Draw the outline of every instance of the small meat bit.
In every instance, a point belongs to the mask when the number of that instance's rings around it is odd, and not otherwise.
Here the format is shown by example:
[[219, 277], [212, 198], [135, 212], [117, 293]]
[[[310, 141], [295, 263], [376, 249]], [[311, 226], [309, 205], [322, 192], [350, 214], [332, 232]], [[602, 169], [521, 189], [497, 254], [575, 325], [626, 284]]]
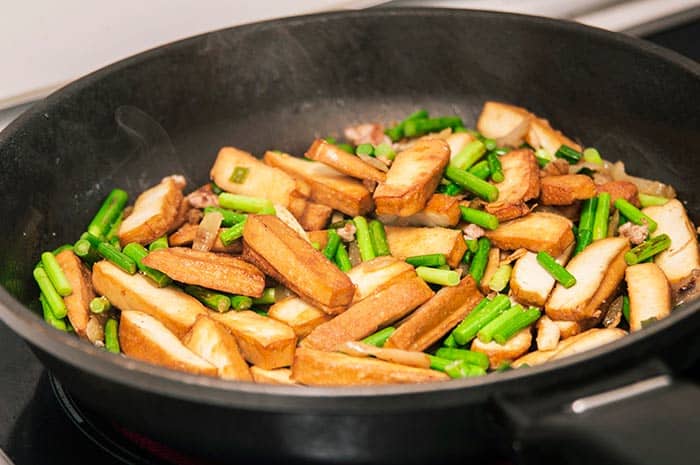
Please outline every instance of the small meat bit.
[[359, 145], [365, 143], [369, 143], [374, 145], [378, 145], [382, 143], [391, 143], [391, 141], [384, 133], [384, 129], [383, 125], [376, 123], [365, 123], [354, 126], [347, 127], [344, 131], [345, 137], [354, 145]]
[[211, 189], [211, 184], [207, 184], [192, 192], [185, 197], [189, 204], [194, 208], [202, 209], [208, 207], [219, 207], [218, 197]]
[[347, 242], [351, 242], [355, 239], [356, 228], [353, 222], [348, 222], [341, 228], [337, 228], [337, 232], [343, 241]]
[[546, 164], [544, 168], [540, 170], [540, 177], [565, 175], [569, 174], [569, 164], [565, 159], [558, 158]]
[[189, 224], [193, 224], [195, 225], [200, 223], [203, 217], [203, 211], [198, 209], [194, 208], [189, 210], [188, 210], [186, 214], [186, 222]]
[[638, 225], [628, 222], [619, 227], [618, 231], [619, 235], [628, 238], [633, 245], [638, 245], [645, 241], [648, 234], [648, 225]]
[[162, 182], [166, 181], [167, 179], [171, 179], [174, 183], [177, 188], [181, 190], [185, 188], [187, 184], [185, 177], [182, 175], [171, 175], [163, 178], [161, 181]]
[[463, 231], [465, 240], [475, 240], [483, 237], [485, 233], [484, 229], [479, 226], [475, 224], [470, 224], [465, 226], [462, 231]]

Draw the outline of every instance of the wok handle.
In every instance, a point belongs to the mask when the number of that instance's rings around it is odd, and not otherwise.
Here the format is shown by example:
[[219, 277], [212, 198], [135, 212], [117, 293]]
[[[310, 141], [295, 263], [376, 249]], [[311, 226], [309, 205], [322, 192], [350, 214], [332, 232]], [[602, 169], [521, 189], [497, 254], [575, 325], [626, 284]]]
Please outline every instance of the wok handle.
[[554, 399], [541, 400], [548, 393], [542, 393], [537, 398], [499, 399], [496, 404], [505, 416], [512, 434], [512, 443], [517, 463], [530, 465], [547, 463], [570, 464], [622, 464], [626, 465], [689, 464], [700, 464], [700, 386], [692, 381], [674, 378], [665, 369], [652, 375], [630, 382], [629, 373], [597, 384], [599, 388], [592, 390], [575, 389], [573, 393], [549, 395]]

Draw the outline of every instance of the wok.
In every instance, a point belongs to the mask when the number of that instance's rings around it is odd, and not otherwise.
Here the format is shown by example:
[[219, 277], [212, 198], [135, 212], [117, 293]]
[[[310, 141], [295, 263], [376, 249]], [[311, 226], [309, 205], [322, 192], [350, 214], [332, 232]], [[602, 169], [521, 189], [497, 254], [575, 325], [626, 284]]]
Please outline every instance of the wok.
[[700, 428], [698, 386], [673, 376], [700, 356], [700, 301], [684, 305], [663, 321], [610, 345], [560, 361], [478, 378], [436, 384], [355, 388], [305, 388], [246, 384], [189, 375], [114, 356], [46, 326], [37, 315], [37, 291], [30, 274], [40, 252], [77, 238], [110, 188], [120, 186], [133, 196], [165, 175], [184, 172], [193, 186], [206, 182], [208, 169], [220, 145], [235, 145], [258, 154], [273, 147], [301, 155], [314, 136], [336, 134], [350, 122], [395, 120], [420, 107], [438, 114], [457, 114], [472, 126], [484, 99], [517, 103], [549, 118], [566, 133], [598, 148], [607, 159], [626, 161], [630, 172], [674, 184], [696, 223], [700, 216], [697, 149], [700, 145], [700, 66], [678, 55], [642, 41], [572, 23], [501, 13], [426, 9], [402, 9], [324, 14], [266, 22], [213, 32], [154, 49], [108, 67], [75, 82], [37, 104], [0, 134], [0, 218], [2, 281], [0, 318], [26, 340], [40, 359], [82, 405], [133, 430], [216, 462], [306, 462], [362, 463], [377, 462], [430, 463], [481, 458], [497, 460], [513, 455], [523, 464], [555, 460], [567, 463], [694, 463], [700, 451], [695, 435]]

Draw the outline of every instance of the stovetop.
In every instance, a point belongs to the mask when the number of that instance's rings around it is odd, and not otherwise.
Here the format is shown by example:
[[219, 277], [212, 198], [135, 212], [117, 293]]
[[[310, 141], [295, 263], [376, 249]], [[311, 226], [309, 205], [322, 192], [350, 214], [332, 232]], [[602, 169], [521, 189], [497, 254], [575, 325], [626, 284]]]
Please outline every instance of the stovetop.
[[[0, 447], [16, 465], [33, 465], [50, 463], [54, 465], [96, 463], [103, 465], [122, 465], [126, 463], [138, 465], [161, 465], [165, 463], [159, 456], [177, 457], [177, 462], [183, 464], [197, 464], [196, 460], [176, 455], [173, 451], [162, 451], [143, 438], [135, 437], [113, 425], [92, 416], [73, 403], [70, 397], [42, 366], [25, 343], [0, 322]], [[700, 62], [700, 21], [695, 21], [648, 37], [652, 41], [677, 51]], [[145, 449], [156, 450], [155, 455]], [[0, 465], [4, 463], [0, 452]], [[134, 445], [141, 444], [144, 448]]]

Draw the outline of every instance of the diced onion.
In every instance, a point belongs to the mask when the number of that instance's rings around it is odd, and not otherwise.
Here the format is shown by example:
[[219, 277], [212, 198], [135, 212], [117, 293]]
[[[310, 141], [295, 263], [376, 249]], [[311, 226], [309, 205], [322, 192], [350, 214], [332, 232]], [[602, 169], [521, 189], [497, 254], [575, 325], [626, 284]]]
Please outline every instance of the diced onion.
[[203, 218], [198, 227], [195, 238], [191, 249], [206, 252], [210, 251], [214, 244], [218, 235], [219, 229], [223, 220], [223, 216], [218, 212], [209, 212]]
[[305, 240], [310, 243], [311, 242], [307, 233], [300, 224], [294, 216], [288, 209], [281, 205], [275, 203], [274, 208], [275, 206], [276, 215], [279, 219], [296, 232]]

